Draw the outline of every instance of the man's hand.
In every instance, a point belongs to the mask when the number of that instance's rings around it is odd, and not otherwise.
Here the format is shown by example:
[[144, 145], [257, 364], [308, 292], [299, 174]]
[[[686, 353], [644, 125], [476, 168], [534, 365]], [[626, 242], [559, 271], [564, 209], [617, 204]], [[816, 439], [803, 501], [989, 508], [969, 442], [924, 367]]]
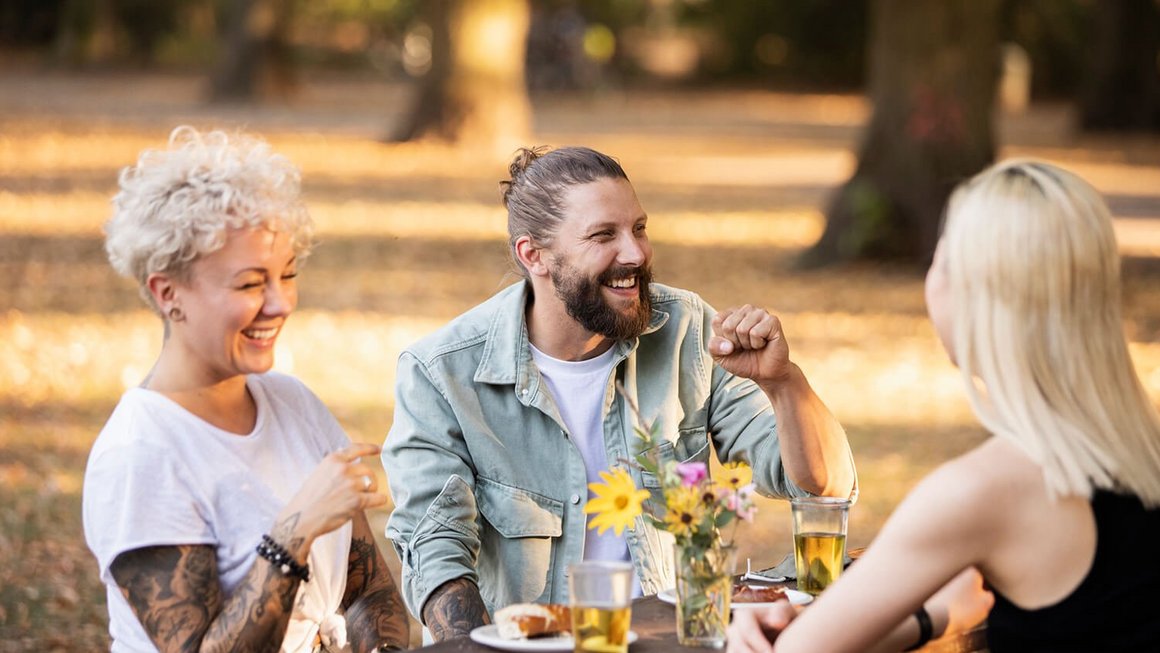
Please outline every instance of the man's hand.
[[427, 600], [422, 610], [426, 624], [436, 642], [459, 637], [467, 637], [474, 628], [491, 622], [478, 588], [474, 582], [466, 578], [458, 578], [445, 583], [435, 590]]
[[727, 653], [773, 653], [773, 641], [777, 636], [797, 615], [797, 610], [787, 601], [783, 600], [767, 608], [738, 610], [734, 611], [732, 620], [727, 633]]
[[788, 344], [785, 339], [779, 318], [762, 309], [747, 305], [737, 308], [732, 308], [719, 312], [712, 322], [713, 336], [709, 342], [709, 349], [718, 365], [727, 371], [737, 376], [751, 379], [759, 384], [780, 382], [789, 376], [791, 369]]

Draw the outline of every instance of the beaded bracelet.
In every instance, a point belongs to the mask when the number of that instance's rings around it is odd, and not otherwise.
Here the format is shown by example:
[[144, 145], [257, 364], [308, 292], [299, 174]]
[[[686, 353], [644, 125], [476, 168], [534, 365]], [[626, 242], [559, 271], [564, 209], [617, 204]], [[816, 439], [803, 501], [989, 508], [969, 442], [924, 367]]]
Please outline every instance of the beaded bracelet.
[[262, 535], [262, 542], [257, 545], [256, 551], [258, 555], [267, 560], [280, 570], [283, 575], [291, 575], [307, 583], [310, 579], [309, 565], [299, 564], [286, 550], [268, 535]]

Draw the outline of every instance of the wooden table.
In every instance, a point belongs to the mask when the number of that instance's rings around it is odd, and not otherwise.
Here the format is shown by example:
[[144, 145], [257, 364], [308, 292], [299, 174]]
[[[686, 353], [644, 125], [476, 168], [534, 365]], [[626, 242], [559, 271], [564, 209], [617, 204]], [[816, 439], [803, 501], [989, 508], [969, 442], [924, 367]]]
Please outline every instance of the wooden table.
[[[707, 650], [685, 647], [678, 644], [675, 629], [675, 607], [652, 596], [636, 599], [633, 603], [632, 628], [640, 637], [629, 649], [629, 653], [658, 653], [670, 651], [699, 651], [703, 653]], [[980, 627], [949, 640], [933, 642], [920, 650], [926, 653], [977, 653], [986, 651], [985, 626]], [[474, 642], [467, 638], [459, 638], [424, 647], [422, 651], [434, 653], [454, 651], [476, 653], [492, 653], [496, 650]]]

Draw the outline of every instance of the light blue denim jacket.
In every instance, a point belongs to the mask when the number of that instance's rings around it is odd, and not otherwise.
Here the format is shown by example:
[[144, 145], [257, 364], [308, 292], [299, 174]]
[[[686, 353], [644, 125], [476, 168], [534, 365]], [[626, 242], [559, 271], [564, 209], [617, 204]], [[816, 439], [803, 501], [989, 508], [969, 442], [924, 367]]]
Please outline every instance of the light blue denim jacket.
[[[395, 504], [386, 532], [402, 562], [403, 596], [418, 619], [428, 596], [442, 584], [464, 576], [476, 583], [490, 612], [514, 602], [567, 602], [567, 565], [583, 559], [586, 519], [583, 510], [588, 495], [584, 463], [531, 356], [524, 311], [530, 288], [523, 281], [504, 290], [403, 352], [399, 358], [394, 421], [381, 453]], [[634, 417], [614, 387], [618, 379], [637, 400], [645, 420], [657, 418], [663, 439], [661, 456], [708, 462], [710, 433], [721, 461], [745, 459], [753, 464], [755, 481], [761, 493], [782, 497], [806, 495], [788, 479], [782, 466], [775, 417], [767, 397], [752, 381], [733, 376], [714, 364], [707, 347], [714, 311], [694, 293], [653, 284], [651, 324], [640, 337], [614, 344], [615, 369], [607, 382], [604, 405], [604, 438], [608, 461], [634, 457], [642, 448], [633, 431]], [[639, 519], [625, 538], [645, 595], [673, 586], [672, 536]], [[637, 485], [654, 491], [653, 501], [662, 501], [656, 479], [635, 469], [631, 471]]]

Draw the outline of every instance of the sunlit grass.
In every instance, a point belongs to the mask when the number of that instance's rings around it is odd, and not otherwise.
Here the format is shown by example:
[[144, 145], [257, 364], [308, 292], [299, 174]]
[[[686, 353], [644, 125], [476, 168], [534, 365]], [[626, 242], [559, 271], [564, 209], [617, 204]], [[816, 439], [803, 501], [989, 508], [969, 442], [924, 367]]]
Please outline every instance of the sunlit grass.
[[[317, 200], [310, 202], [310, 210], [317, 224], [320, 236], [378, 236], [431, 239], [506, 240], [506, 214], [498, 202], [491, 204], [449, 201], [381, 201], [353, 199], [345, 201]], [[815, 209], [696, 212], [688, 211], [654, 212], [649, 225], [650, 237], [659, 243], [696, 243], [700, 245], [799, 248], [807, 246], [818, 238], [824, 225], [822, 215]], [[61, 193], [34, 192], [22, 193], [0, 191], [0, 214], [5, 232], [51, 236], [72, 235], [98, 235], [111, 210], [110, 201], [112, 189], [107, 193], [80, 191]]]

